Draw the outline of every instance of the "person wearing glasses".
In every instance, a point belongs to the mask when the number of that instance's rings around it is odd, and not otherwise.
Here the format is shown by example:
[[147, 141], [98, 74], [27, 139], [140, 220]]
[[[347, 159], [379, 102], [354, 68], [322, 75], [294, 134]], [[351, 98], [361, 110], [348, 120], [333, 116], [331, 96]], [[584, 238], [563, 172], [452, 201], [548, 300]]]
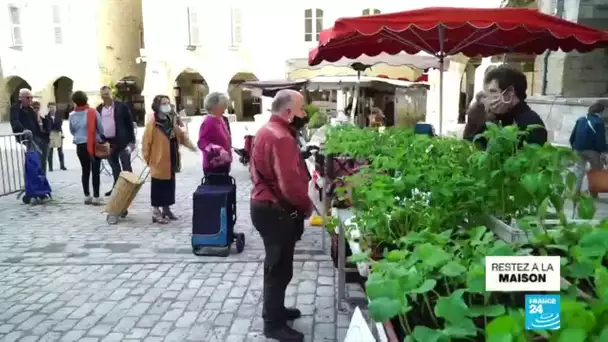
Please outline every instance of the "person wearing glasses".
[[36, 102], [38, 107], [35, 109], [31, 90], [24, 88], [19, 90], [19, 102], [10, 107], [10, 122], [13, 133], [23, 133], [31, 135], [30, 137], [18, 136], [16, 141], [20, 142], [31, 139], [37, 145], [41, 155], [41, 164], [44, 172], [46, 173], [46, 164], [48, 145], [48, 130], [46, 116], [42, 118], [39, 114], [40, 104]]

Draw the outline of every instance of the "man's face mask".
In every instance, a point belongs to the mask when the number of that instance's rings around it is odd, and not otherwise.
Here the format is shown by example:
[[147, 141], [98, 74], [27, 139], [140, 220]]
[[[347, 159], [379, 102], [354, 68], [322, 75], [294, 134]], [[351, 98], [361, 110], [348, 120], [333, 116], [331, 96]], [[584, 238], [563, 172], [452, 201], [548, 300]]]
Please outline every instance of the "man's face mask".
[[297, 130], [299, 130], [303, 128], [308, 122], [308, 117], [304, 117], [294, 116], [292, 120], [291, 125]]
[[508, 112], [512, 107], [513, 98], [514, 96], [512, 91], [506, 88], [503, 92], [487, 93], [485, 98], [484, 100], [485, 106], [488, 111], [495, 114], [503, 114]]

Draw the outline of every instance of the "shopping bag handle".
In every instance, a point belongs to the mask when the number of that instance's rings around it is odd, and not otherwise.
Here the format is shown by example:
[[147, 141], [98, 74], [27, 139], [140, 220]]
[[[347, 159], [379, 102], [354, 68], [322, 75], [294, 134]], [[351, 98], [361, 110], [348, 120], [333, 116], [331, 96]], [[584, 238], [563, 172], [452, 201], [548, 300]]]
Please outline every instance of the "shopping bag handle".
[[[143, 182], [145, 182], [149, 176], [150, 172], [150, 168], [147, 164], [142, 170], [139, 176], [140, 181], [141, 180], [143, 179]], [[144, 176], [145, 173], [145, 178]]]

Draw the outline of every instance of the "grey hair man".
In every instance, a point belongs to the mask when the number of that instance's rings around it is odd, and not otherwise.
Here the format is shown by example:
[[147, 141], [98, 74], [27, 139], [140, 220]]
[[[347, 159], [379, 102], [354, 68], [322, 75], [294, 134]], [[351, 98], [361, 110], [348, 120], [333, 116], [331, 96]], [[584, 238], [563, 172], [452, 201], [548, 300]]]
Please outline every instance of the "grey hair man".
[[[21, 133], [36, 134], [39, 130], [38, 120], [37, 115], [32, 107], [32, 98], [33, 98], [31, 90], [25, 88], [19, 90], [19, 101], [12, 105], [10, 111], [10, 122], [13, 133]], [[21, 137], [17, 137], [18, 141], [24, 140]]]
[[11, 106], [10, 115], [11, 126], [14, 133], [22, 133], [31, 134], [31, 137], [24, 138], [23, 136], [18, 136], [16, 141], [20, 142], [25, 139], [34, 141], [38, 147], [40, 154], [41, 164], [43, 172], [46, 173], [46, 163], [48, 152], [49, 140], [50, 122], [47, 116], [39, 114], [40, 104], [34, 105], [33, 98], [31, 90], [25, 88], [19, 90], [19, 102]]
[[301, 317], [300, 309], [284, 307], [286, 289], [293, 276], [293, 260], [296, 241], [300, 239], [303, 231], [303, 220], [312, 213], [312, 203], [308, 195], [308, 185], [309, 175], [297, 145], [296, 139], [297, 129], [305, 123], [304, 98], [300, 93], [292, 90], [281, 90], [276, 95], [272, 103], [270, 120], [257, 133], [252, 147], [250, 169], [253, 185], [251, 196], [251, 220], [263, 240], [265, 248], [263, 302], [264, 333], [266, 337], [284, 341], [304, 341], [303, 334], [288, 326], [286, 322]]

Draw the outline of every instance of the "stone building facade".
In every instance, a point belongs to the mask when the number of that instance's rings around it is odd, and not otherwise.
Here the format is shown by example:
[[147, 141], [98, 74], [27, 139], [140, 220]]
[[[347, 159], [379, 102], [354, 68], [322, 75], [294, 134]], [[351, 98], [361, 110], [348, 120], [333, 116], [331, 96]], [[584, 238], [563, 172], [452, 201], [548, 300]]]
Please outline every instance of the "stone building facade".
[[[544, 118], [549, 130], [553, 132], [553, 142], [567, 144], [570, 133], [577, 118], [586, 113], [587, 107], [597, 100], [604, 101], [608, 104], [608, 49], [599, 49], [591, 52], [582, 54], [575, 52], [566, 53], [562, 52], [553, 52], [537, 57], [535, 63], [535, 82], [533, 86], [533, 94], [528, 101], [533, 108]], [[540, 2], [539, 7], [543, 12], [561, 16], [565, 19], [602, 30], [608, 30], [608, 0], [547, 0]]]
[[86, 1], [64, 0], [58, 1], [4, 0], [0, 2], [5, 4], [0, 12], [0, 121], [7, 121], [12, 96], [14, 101], [19, 88], [30, 88], [44, 108], [48, 102], [69, 103], [71, 91], [82, 90], [89, 94], [91, 105], [98, 102], [99, 88], [105, 84], [111, 85], [122, 78], [129, 76], [143, 84], [144, 65], [137, 65], [135, 59], [139, 54], [142, 24], [141, 13], [141, 0], [102, 0]]

